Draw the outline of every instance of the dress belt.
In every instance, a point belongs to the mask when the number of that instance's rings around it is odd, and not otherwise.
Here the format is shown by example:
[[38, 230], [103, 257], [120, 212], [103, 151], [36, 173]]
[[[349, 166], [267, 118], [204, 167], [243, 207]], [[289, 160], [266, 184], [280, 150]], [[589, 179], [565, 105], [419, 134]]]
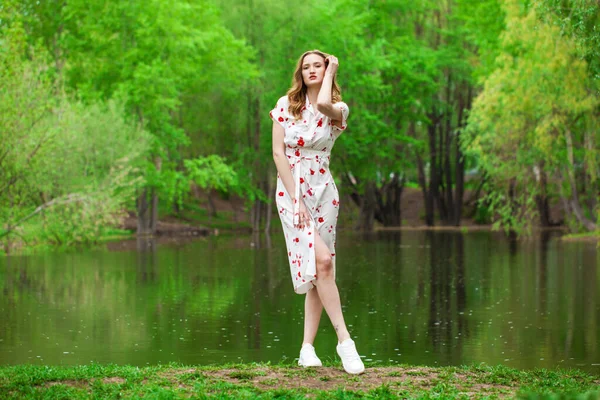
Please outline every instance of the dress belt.
[[[316, 156], [306, 156], [301, 153], [300, 157], [294, 154], [288, 154], [294, 160], [294, 168], [296, 169], [295, 180], [295, 192], [293, 206], [293, 222], [294, 226], [299, 225], [299, 211], [300, 189], [300, 179], [303, 174], [303, 160], [317, 160]], [[319, 161], [320, 164], [320, 158]]]

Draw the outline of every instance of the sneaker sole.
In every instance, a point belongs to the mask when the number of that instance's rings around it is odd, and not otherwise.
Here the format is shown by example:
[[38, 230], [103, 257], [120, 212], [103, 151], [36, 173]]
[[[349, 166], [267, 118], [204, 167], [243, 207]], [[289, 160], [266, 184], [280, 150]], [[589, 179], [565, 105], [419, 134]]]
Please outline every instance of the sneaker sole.
[[300, 363], [299, 361], [298, 365], [305, 368], [314, 367], [322, 367], [322, 363], [309, 365], [308, 364]]
[[360, 371], [356, 372], [351, 372], [345, 369], [345, 366], [344, 368], [345, 372], [349, 374], [356, 375], [358, 375], [364, 373], [365, 369], [364, 368]]

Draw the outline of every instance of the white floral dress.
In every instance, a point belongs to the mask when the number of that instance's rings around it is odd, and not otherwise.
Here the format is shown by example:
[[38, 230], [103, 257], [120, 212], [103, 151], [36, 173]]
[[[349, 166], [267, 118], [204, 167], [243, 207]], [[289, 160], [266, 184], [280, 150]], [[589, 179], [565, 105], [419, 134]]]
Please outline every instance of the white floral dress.
[[271, 119], [284, 127], [285, 131], [284, 142], [287, 156], [295, 183], [295, 199], [302, 198], [311, 217], [312, 221], [309, 228], [302, 230], [294, 227], [299, 221], [299, 203], [293, 204], [292, 197], [287, 192], [278, 174], [276, 193], [276, 202], [285, 237], [293, 285], [296, 293], [305, 295], [313, 286], [312, 281], [317, 278], [316, 270], [314, 238], [316, 229], [331, 253], [335, 277], [335, 259], [336, 229], [339, 206], [339, 194], [329, 169], [330, 153], [336, 139], [347, 127], [346, 122], [349, 112], [348, 106], [343, 102], [336, 102], [333, 107], [339, 107], [342, 112], [341, 128], [331, 124], [331, 118], [317, 111], [306, 96], [306, 103], [302, 111], [302, 118], [297, 121], [289, 111], [289, 100], [286, 95], [278, 99], [277, 106], [269, 112]]

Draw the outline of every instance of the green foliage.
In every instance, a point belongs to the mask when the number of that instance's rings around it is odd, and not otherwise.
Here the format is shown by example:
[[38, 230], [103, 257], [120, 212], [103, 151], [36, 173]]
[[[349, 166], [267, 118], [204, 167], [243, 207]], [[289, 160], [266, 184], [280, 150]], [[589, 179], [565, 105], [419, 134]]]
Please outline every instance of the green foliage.
[[139, 167], [148, 147], [149, 140], [145, 131], [125, 120], [123, 106], [114, 101], [103, 104], [96, 103], [85, 105], [64, 95], [48, 76], [46, 64], [35, 54], [32, 61], [20, 61], [5, 55], [0, 61], [0, 125], [4, 133], [0, 138], [0, 169], [5, 172], [0, 177], [0, 219], [3, 223], [0, 239], [6, 251], [24, 244], [33, 245], [48, 243], [63, 245], [96, 242], [107, 228], [117, 223], [123, 204], [143, 182]]
[[224, 159], [217, 155], [213, 155], [205, 157], [199, 157], [195, 159], [183, 161], [191, 180], [203, 189], [226, 191], [233, 186], [237, 180], [237, 175], [233, 169], [225, 163]]
[[[576, 46], [571, 38], [561, 35], [559, 28], [539, 21], [535, 8], [529, 9], [524, 15], [516, 4], [508, 3], [506, 7], [507, 17], [507, 29], [502, 35], [501, 52], [496, 61], [497, 69], [486, 79], [483, 91], [474, 102], [463, 144], [465, 151], [490, 175], [489, 197], [490, 211], [499, 215], [501, 224], [511, 229], [521, 230], [529, 225], [536, 214], [534, 198], [542, 189], [539, 185], [540, 173], [551, 177], [550, 185], [554, 193], [562, 193], [566, 179], [573, 166], [568, 150], [572, 135], [579, 135], [581, 143], [588, 125], [595, 125], [594, 111], [599, 101], [588, 91], [589, 83], [586, 62], [579, 58]], [[575, 156], [579, 160], [588, 157], [597, 158], [597, 149], [588, 149], [591, 154], [581, 151]]]
[[[600, 6], [594, 1], [546, 0], [531, 2], [484, 0], [408, 1], [311, 0], [290, 4], [275, 0], [220, 0], [128, 1], [74, 0], [67, 2], [7, 0], [0, 5], [0, 56], [2, 67], [0, 161], [6, 182], [18, 177], [9, 193], [0, 193], [17, 207], [2, 217], [14, 222], [29, 215], [40, 204], [75, 193], [89, 194], [102, 185], [121, 207], [134, 208], [138, 194], [132, 188], [143, 188], [158, 196], [162, 212], [190, 198], [190, 179], [203, 188], [244, 196], [248, 205], [268, 201], [276, 171], [271, 158], [271, 123], [267, 112], [288, 89], [297, 58], [306, 50], [317, 48], [337, 56], [341, 62], [337, 79], [350, 110], [348, 129], [337, 142], [332, 161], [333, 173], [351, 172], [361, 186], [366, 183], [382, 184], [392, 173], [414, 183], [419, 179], [416, 158], [423, 160], [424, 171], [446, 170], [449, 177], [438, 189], [455, 187], [459, 160], [490, 173], [488, 212], [510, 228], [524, 227], [535, 215], [532, 199], [543, 193], [537, 178], [542, 174], [548, 175], [548, 196], [552, 199], [580, 194], [581, 203], [597, 203], [600, 158], [597, 129], [600, 86]], [[134, 184], [111, 188], [108, 178], [111, 167], [129, 177]], [[440, 155], [443, 140], [452, 150], [463, 134], [464, 158], [457, 152], [447, 153], [449, 170]], [[463, 124], [472, 99], [481, 89], [466, 131]], [[68, 244], [71, 240], [53, 230], [46, 237]], [[584, 209], [585, 217], [598, 220], [598, 206]], [[109, 215], [105, 199], [91, 215]], [[509, 182], [519, 193], [520, 201], [508, 193]], [[70, 224], [47, 218], [59, 229]], [[573, 155], [567, 149], [567, 133], [571, 135]], [[102, 229], [83, 240], [93, 241]], [[98, 223], [103, 226], [116, 220], [109, 218]], [[477, 218], [482, 222], [488, 218], [481, 211]], [[137, 147], [135, 135], [145, 136]]]

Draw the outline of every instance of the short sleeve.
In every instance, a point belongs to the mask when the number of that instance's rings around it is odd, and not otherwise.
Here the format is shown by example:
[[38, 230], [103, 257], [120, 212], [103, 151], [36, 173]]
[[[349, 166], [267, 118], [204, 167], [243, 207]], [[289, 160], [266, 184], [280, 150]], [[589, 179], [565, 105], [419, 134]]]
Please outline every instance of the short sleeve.
[[341, 108], [342, 114], [341, 128], [335, 125], [332, 126], [332, 130], [334, 135], [337, 136], [347, 129], [347, 120], [349, 113], [349, 108], [347, 104], [343, 102], [338, 102], [333, 105], [335, 107]]
[[283, 123], [287, 120], [286, 114], [288, 110], [289, 104], [289, 100], [288, 102], [287, 96], [282, 96], [277, 102], [276, 106], [269, 113], [270, 117], [273, 121], [278, 123], [285, 128], [285, 124]]

